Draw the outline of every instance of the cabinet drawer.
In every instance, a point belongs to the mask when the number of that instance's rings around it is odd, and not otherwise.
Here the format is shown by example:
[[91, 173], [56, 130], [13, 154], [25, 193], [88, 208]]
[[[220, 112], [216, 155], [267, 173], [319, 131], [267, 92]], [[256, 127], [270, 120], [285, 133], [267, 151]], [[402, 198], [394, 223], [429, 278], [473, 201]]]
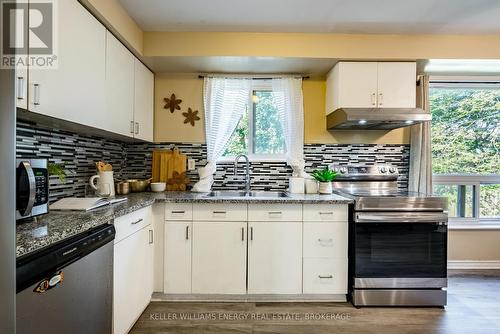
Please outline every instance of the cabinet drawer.
[[303, 213], [304, 217], [304, 221], [348, 221], [348, 205], [342, 204], [304, 204], [304, 211]]
[[165, 220], [176, 221], [189, 221], [193, 219], [193, 203], [167, 203], [165, 206]]
[[152, 206], [150, 206], [120, 217], [119, 217], [114, 220], [114, 224], [116, 231], [115, 239], [114, 242], [115, 244], [133, 234], [134, 233], [151, 224], [152, 220]]
[[343, 260], [321, 259], [306, 258], [303, 263], [303, 294], [314, 294], [318, 293], [327, 294], [347, 294], [347, 258]]
[[348, 242], [348, 226], [347, 222], [335, 222], [331, 223], [313, 223], [303, 224], [303, 245], [304, 257], [340, 258], [347, 258]]
[[247, 204], [211, 204], [201, 203], [199, 204], [193, 204], [193, 220], [198, 221], [247, 221]]
[[248, 220], [251, 221], [302, 221], [302, 204], [249, 204], [248, 209]]

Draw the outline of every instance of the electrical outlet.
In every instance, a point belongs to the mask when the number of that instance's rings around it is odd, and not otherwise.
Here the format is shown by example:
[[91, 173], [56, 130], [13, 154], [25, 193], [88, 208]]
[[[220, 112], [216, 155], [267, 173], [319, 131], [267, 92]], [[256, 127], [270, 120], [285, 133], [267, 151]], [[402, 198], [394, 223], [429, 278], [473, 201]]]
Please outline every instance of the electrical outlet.
[[188, 159], [188, 170], [190, 171], [195, 170], [196, 166], [195, 168], [195, 161], [196, 163], [195, 159]]

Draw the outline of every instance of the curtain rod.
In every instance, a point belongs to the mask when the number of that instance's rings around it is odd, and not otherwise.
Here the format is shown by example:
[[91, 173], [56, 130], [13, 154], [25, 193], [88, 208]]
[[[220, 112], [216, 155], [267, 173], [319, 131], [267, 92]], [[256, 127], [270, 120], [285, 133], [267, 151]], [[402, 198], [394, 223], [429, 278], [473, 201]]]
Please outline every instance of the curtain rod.
[[[248, 78], [255, 80], [270, 80], [278, 78], [289, 77], [297, 78], [308, 79], [311, 77], [309, 76], [279, 76], [279, 75], [275, 77], [253, 77], [249, 76]], [[199, 75], [198, 78], [201, 79], [205, 78], [206, 77], [214, 77], [233, 78], [247, 78], [243, 75], [239, 75], [233, 76], [235, 77], [229, 76], [225, 77], [224, 75], [219, 76], [215, 75]]]

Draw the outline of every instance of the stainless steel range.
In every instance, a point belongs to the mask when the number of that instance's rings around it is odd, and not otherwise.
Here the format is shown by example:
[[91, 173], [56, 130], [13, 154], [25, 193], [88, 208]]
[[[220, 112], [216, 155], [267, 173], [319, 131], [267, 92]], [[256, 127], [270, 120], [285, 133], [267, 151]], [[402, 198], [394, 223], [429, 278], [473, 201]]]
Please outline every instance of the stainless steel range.
[[398, 190], [398, 170], [395, 166], [381, 165], [366, 167], [334, 166], [330, 167], [340, 173], [334, 184], [335, 190], [344, 196], [353, 198], [355, 202], [350, 211], [349, 246], [349, 268], [350, 276], [349, 287], [352, 303], [356, 306], [445, 306], [447, 298], [447, 198]]

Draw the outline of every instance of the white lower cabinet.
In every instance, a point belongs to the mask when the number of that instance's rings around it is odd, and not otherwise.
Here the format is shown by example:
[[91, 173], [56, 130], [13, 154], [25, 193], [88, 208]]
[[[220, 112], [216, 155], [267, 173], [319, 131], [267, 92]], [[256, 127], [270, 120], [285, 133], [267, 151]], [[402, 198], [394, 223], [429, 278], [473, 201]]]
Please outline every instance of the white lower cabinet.
[[246, 267], [247, 245], [246, 235], [247, 222], [220, 222], [208, 221], [206, 222], [193, 222], [192, 267], [192, 293], [197, 294], [246, 294]]
[[321, 258], [304, 258], [304, 275], [303, 294], [347, 294], [347, 258], [343, 259]]
[[[283, 204], [169, 203], [165, 205], [164, 257], [163, 288], [165, 294], [179, 294], [174, 298], [184, 298], [180, 295], [248, 295], [254, 298], [267, 298], [271, 295], [281, 295], [285, 300], [287, 295], [299, 295], [330, 294], [341, 295], [347, 293], [347, 242], [348, 238], [347, 205], [313, 204]], [[202, 301], [211, 298], [201, 296]]]
[[170, 294], [187, 294], [191, 293], [191, 266], [192, 244], [192, 222], [186, 221], [170, 221], [165, 224], [165, 233], [164, 238], [165, 242], [164, 253], [164, 292]]
[[248, 294], [302, 294], [302, 222], [250, 222], [249, 227], [248, 256]]
[[[150, 302], [153, 290], [153, 282], [154, 272], [153, 263], [154, 251], [153, 240], [154, 236], [151, 221], [152, 212], [150, 207], [136, 211], [133, 213], [119, 218], [115, 220], [115, 227], [120, 238], [115, 240], [114, 249], [113, 282], [113, 334], [120, 334], [128, 332]], [[135, 228], [139, 225], [139, 229]]]

